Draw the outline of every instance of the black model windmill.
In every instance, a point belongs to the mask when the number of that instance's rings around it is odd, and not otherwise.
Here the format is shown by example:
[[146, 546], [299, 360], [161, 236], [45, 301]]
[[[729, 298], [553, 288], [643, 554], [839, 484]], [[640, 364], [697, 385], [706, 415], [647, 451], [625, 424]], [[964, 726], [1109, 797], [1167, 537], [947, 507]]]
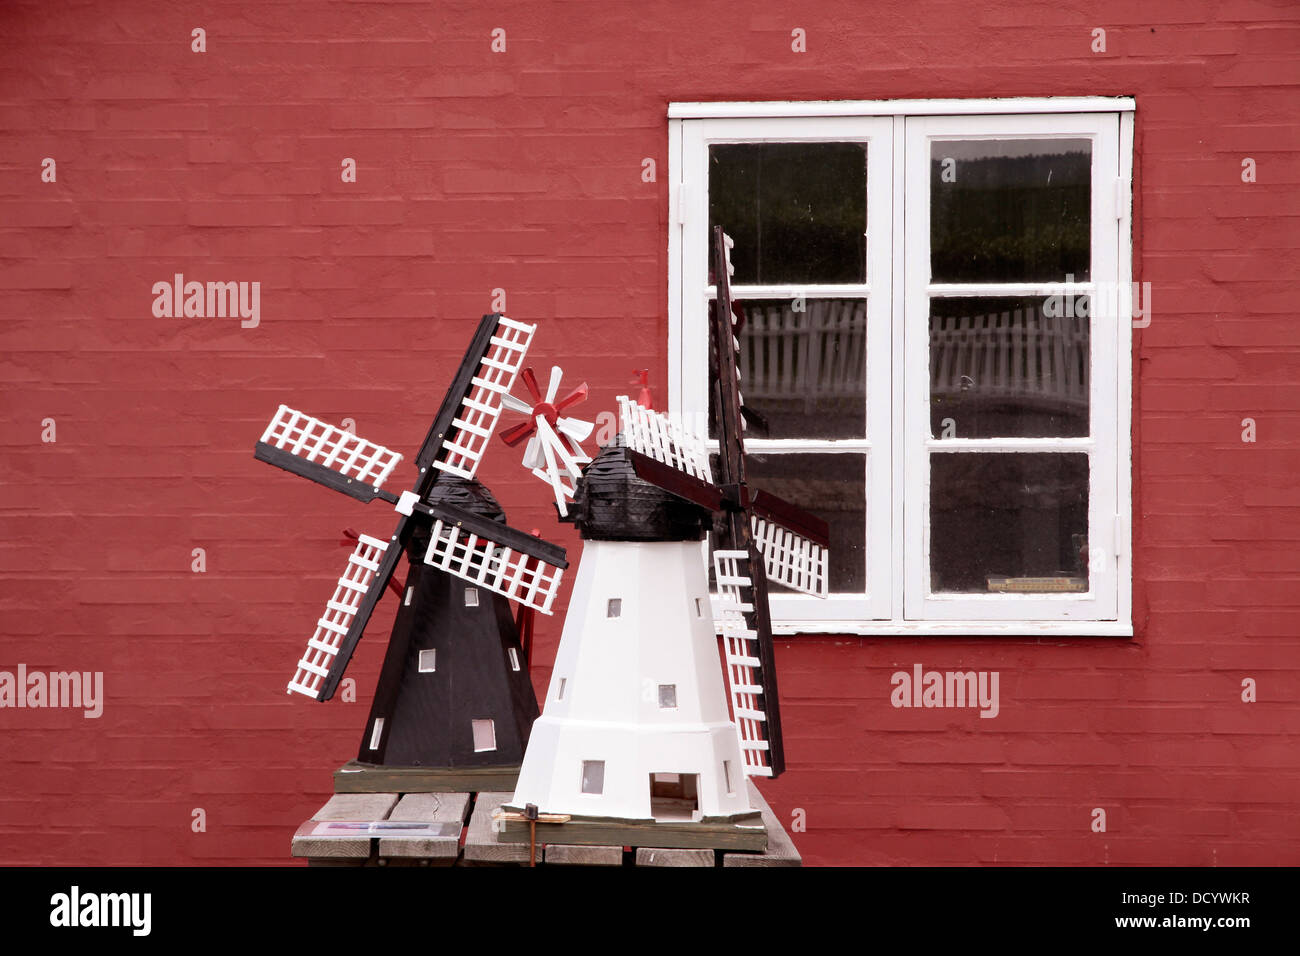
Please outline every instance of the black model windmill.
[[[333, 696], [374, 609], [405, 553], [409, 568], [358, 757], [336, 775], [336, 790], [392, 789], [392, 771], [400, 771], [404, 790], [465, 789], [466, 776], [487, 789], [511, 785], [538, 708], [507, 599], [549, 615], [567, 562], [562, 548], [507, 526], [501, 507], [475, 475], [503, 408], [528, 412], [532, 406], [509, 395], [536, 327], [494, 314], [484, 316], [414, 462], [419, 470], [412, 490], [395, 495], [381, 488], [402, 456], [282, 404], [256, 446], [255, 457], [367, 503], [377, 498], [392, 504], [401, 517], [388, 542], [362, 534], [287, 689], [323, 702]], [[577, 443], [591, 429], [587, 424], [568, 419], [568, 433]]]
[[[602, 818], [650, 822], [752, 821], [754, 814], [742, 777], [779, 775], [785, 767], [767, 591], [767, 578], [824, 597], [828, 527], [819, 518], [770, 494], [751, 495], [746, 482], [742, 415], [726, 253], [730, 241], [717, 231], [718, 307], [714, 316], [713, 383], [719, 442], [718, 480], [714, 482], [705, 440], [667, 417], [620, 396], [621, 435], [584, 468], [568, 513], [585, 542], [542, 715], [534, 725], [501, 839], [528, 839], [515, 818], [532, 804], [539, 812], [570, 818], [549, 833], [555, 842], [599, 842]], [[710, 614], [709, 582], [700, 542], [713, 529], [720, 612]], [[675, 830], [672, 845], [713, 846], [718, 832], [702, 825], [688, 837]], [[744, 822], [745, 833], [727, 838], [763, 840], [762, 828]], [[725, 665], [719, 673], [715, 627], [724, 637]], [[590, 839], [573, 823], [589, 822]], [[731, 694], [729, 715], [723, 673]]]

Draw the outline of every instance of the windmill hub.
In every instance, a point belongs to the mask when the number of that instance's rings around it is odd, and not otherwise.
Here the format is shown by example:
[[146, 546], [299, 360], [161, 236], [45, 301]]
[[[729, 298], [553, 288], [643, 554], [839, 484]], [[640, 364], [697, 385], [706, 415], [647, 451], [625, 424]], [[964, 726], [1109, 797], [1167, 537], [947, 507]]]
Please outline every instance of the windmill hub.
[[559, 416], [559, 412], [554, 404], [544, 402], [537, 405], [533, 408], [531, 417], [534, 421], [538, 418], [545, 418], [547, 422], [553, 426], [557, 423]]

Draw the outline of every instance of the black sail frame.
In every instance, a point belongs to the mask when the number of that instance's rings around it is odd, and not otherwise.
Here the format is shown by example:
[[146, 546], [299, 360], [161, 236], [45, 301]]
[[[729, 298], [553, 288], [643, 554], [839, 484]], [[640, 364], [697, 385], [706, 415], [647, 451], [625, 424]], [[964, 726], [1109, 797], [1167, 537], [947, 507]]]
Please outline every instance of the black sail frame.
[[745, 456], [741, 403], [732, 318], [732, 302], [727, 264], [726, 238], [721, 226], [715, 226], [713, 232], [713, 260], [716, 288], [716, 301], [711, 322], [712, 382], [719, 451], [718, 485], [727, 504], [723, 514], [716, 549], [748, 552], [752, 591], [750, 603], [753, 609], [745, 614], [747, 626], [756, 633], [764, 715], [766, 719], [763, 723], [772, 778], [778, 776], [786, 769], [764, 558], [755, 544], [752, 528], [752, 508], [745, 480]]

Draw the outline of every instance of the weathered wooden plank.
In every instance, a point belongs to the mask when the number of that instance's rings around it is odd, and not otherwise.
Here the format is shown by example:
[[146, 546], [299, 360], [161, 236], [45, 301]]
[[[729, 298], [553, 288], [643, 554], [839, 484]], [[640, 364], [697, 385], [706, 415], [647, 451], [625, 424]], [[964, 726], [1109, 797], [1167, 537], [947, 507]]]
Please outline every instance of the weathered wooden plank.
[[620, 866], [623, 862], [623, 846], [574, 845], [552, 844], [545, 847], [545, 860], [546, 864], [570, 865]]
[[392, 792], [401, 793], [511, 791], [516, 787], [519, 765], [479, 768], [446, 768], [386, 767], [362, 764], [354, 759], [334, 772], [334, 788], [336, 793], [361, 793]]
[[385, 820], [398, 800], [398, 792], [379, 793], [335, 794], [312, 818], [318, 821], [362, 820], [369, 821]]
[[[565, 823], [538, 823], [535, 830], [538, 842], [568, 845], [589, 845], [650, 846], [668, 848], [694, 848], [762, 851], [767, 845], [766, 830], [761, 815], [756, 813], [744, 822], [633, 821], [609, 818], [604, 819], [575, 817]], [[526, 843], [529, 838], [528, 823], [506, 820], [498, 838], [504, 843]]]
[[711, 849], [695, 848], [651, 848], [641, 847], [636, 850], [636, 866], [673, 867], [714, 867], [716, 863], [715, 851]]
[[[463, 861], [468, 864], [520, 863], [527, 864], [529, 856], [527, 841], [527, 824], [524, 825], [524, 843], [499, 843], [491, 814], [513, 796], [513, 792], [478, 792], [465, 839]], [[542, 841], [539, 837], [534, 859], [540, 863], [543, 858]]]
[[320, 821], [313, 819], [303, 823], [294, 834], [291, 843], [291, 852], [294, 857], [307, 857], [310, 863], [322, 865], [360, 865], [369, 859], [371, 852], [371, 842], [368, 837], [355, 839], [318, 838], [311, 835]]
[[336, 821], [377, 821], [386, 819], [398, 800], [398, 794], [391, 793], [336, 794], [307, 821], [299, 827], [291, 842], [291, 851], [294, 856], [315, 858], [364, 860], [370, 858], [372, 847], [369, 835], [351, 839], [313, 837], [311, 833], [319, 822]]
[[730, 852], [723, 855], [722, 866], [727, 867], [797, 867], [802, 865], [801, 856], [789, 835], [752, 781], [746, 780], [751, 804], [760, 810], [767, 828], [768, 840], [767, 849], [760, 853], [744, 853]]
[[393, 821], [454, 824], [454, 831], [441, 836], [421, 837], [385, 837], [379, 839], [378, 854], [380, 860], [403, 858], [428, 860], [432, 862], [451, 863], [459, 857], [461, 828], [468, 814], [471, 794], [465, 792], [455, 793], [414, 793], [404, 795], [386, 818]]

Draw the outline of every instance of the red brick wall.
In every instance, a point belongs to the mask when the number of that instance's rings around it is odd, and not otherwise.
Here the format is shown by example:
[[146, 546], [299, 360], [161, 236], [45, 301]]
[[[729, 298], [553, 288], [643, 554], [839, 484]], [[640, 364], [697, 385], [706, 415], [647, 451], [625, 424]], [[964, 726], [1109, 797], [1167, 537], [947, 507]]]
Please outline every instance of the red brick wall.
[[[791, 770], [764, 790], [785, 820], [802, 807], [808, 829], [794, 835], [808, 863], [1300, 864], [1295, 812], [1300, 781], [1300, 516], [1295, 503], [1300, 427], [1296, 314], [1300, 12], [1291, 2], [1204, 0], [1095, 4], [806, 2], [795, 12], [749, 13], [733, 2], [321, 3], [85, 4], [12, 0], [0, 7], [0, 528], [0, 669], [103, 670], [107, 701], [99, 720], [64, 710], [0, 710], [0, 863], [287, 863], [289, 834], [330, 791], [329, 771], [354, 753], [384, 645], [382, 611], [354, 661], [359, 701], [315, 706], [283, 688], [346, 552], [335, 545], [344, 525], [386, 535], [393, 517], [254, 462], [250, 449], [279, 401], [356, 424], [358, 433], [412, 455], [476, 319], [504, 287], [509, 315], [542, 323], [533, 357], [592, 383], [591, 412], [609, 408], [638, 363], [666, 381], [667, 103], [673, 100], [1126, 95], [1137, 97], [1136, 278], [1153, 283], [1154, 321], [1135, 335], [1135, 639], [790, 639], [778, 646]], [[889, 675], [914, 664], [1001, 672], [1001, 715], [891, 708]], [[261, 322], [153, 317], [151, 285], [180, 271], [190, 279], [260, 281]], [[513, 519], [578, 550], [578, 542], [547, 513], [544, 490], [498, 447], [483, 470]], [[543, 688], [560, 627], [545, 623], [536, 678]], [[659, 182], [641, 182], [642, 157], [658, 161]], [[340, 182], [342, 158], [356, 158], [358, 182]], [[1242, 157], [1257, 160], [1258, 182], [1241, 182]], [[791, 29], [807, 30], [807, 53], [791, 52]], [[1258, 703], [1241, 702], [1244, 677], [1258, 681]], [[1241, 442], [1242, 418], [1256, 419], [1258, 442]], [[191, 52], [192, 28], [206, 29], [206, 53]], [[1091, 832], [1094, 807], [1107, 810], [1107, 832]], [[494, 27], [506, 29], [506, 53], [489, 49]], [[57, 181], [41, 181], [42, 158], [56, 159]], [[1105, 54], [1089, 49], [1097, 27], [1108, 31]], [[206, 572], [191, 571], [193, 548], [206, 549]]]

